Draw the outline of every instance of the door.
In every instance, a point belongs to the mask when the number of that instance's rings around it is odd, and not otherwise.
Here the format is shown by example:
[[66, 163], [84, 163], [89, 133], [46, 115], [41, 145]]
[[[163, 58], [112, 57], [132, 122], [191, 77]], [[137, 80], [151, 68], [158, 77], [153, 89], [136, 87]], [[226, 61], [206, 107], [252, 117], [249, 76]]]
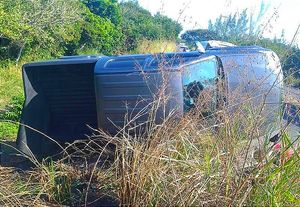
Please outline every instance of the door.
[[211, 56], [186, 66], [183, 70], [182, 78], [183, 86], [184, 112], [195, 111], [199, 112], [202, 116], [206, 117], [210, 115], [215, 112], [216, 108], [220, 105], [219, 103], [221, 95], [224, 91], [225, 85], [220, 83], [223, 83], [224, 77], [222, 68], [219, 62], [215, 56]]

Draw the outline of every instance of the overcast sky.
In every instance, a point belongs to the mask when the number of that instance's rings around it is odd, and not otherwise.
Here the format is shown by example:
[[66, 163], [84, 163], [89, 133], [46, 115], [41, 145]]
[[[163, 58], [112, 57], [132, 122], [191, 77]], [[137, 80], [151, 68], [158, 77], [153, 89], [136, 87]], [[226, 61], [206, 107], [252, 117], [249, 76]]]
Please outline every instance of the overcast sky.
[[[183, 25], [184, 29], [207, 28], [209, 19], [213, 20], [220, 15], [224, 15], [225, 16], [231, 13], [240, 12], [244, 9], [247, 8], [249, 12], [257, 14], [260, 8], [261, 0], [138, 0], [141, 6], [152, 12], [153, 14], [159, 11], [164, 14], [178, 21]], [[265, 5], [269, 5], [268, 9], [264, 16], [263, 20], [261, 22], [264, 26], [271, 18], [271, 22], [264, 32], [264, 36], [273, 38], [276, 34], [279, 38], [283, 28], [285, 31], [285, 36], [288, 41], [292, 40], [297, 28], [300, 23], [300, 0], [264, 0]], [[296, 41], [299, 46], [300, 44], [300, 37], [298, 37]]]

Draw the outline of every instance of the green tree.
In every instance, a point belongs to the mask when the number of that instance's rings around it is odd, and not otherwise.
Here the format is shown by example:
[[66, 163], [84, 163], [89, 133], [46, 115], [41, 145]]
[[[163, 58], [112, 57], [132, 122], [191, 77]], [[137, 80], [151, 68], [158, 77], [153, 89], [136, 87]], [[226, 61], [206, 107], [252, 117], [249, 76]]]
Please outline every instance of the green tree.
[[120, 25], [122, 21], [121, 10], [117, 0], [82, 0], [83, 3], [89, 8], [92, 13], [97, 15], [103, 18], [106, 18], [110, 20], [114, 25], [118, 26]]
[[8, 39], [10, 43], [8, 50], [16, 55], [11, 54], [18, 62], [24, 52], [33, 54], [42, 51], [47, 51], [48, 55], [51, 55], [63, 53], [60, 43], [71, 41], [77, 37], [73, 36], [76, 34], [73, 29], [75, 23], [81, 20], [81, 15], [82, 8], [77, 0], [71, 0], [67, 1], [61, 0], [5, 0], [0, 3], [1, 12], [0, 21], [0, 37]]
[[179, 34], [182, 29], [181, 25], [175, 21], [169, 18], [158, 13], [153, 17], [150, 12], [139, 5], [137, 1], [127, 1], [129, 2], [124, 2], [120, 4], [123, 18], [122, 25], [122, 31], [125, 37], [125, 45], [129, 50], [133, 50], [141, 39], [154, 40], [161, 39], [176, 40]]
[[163, 39], [171, 40], [175, 40], [177, 39], [179, 34], [182, 30], [182, 26], [178, 23], [168, 17], [165, 16], [159, 13], [158, 13], [154, 15], [154, 22], [159, 26], [161, 31], [161, 35]]
[[87, 10], [84, 15], [84, 22], [80, 25], [81, 35], [79, 42], [75, 42], [76, 46], [76, 51], [71, 52], [71, 54], [80, 52], [80, 50], [91, 49], [95, 50], [99, 53], [110, 55], [108, 54], [118, 53], [122, 44], [123, 38], [120, 27], [115, 26], [110, 20], [106, 19], [94, 14]]
[[208, 31], [213, 32], [217, 34], [219, 38], [225, 41], [231, 41], [235, 42], [240, 40], [243, 39], [248, 39], [250, 35], [249, 32], [250, 31], [249, 18], [247, 13], [247, 9], [246, 9], [241, 12], [241, 14], [236, 13], [228, 15], [226, 17], [221, 15], [216, 19], [214, 23], [210, 20], [209, 23], [208, 27]]
[[19, 61], [22, 56], [28, 59], [34, 59], [49, 58], [64, 55], [73, 55], [86, 53], [90, 53], [113, 54], [129, 51], [136, 49], [138, 42], [143, 39], [152, 40], [175, 40], [182, 29], [180, 24], [167, 17], [160, 14], [152, 16], [150, 12], [140, 7], [136, 1], [132, 1], [120, 3], [116, 0], [9, 0], [0, 0], [0, 60], [14, 60]]

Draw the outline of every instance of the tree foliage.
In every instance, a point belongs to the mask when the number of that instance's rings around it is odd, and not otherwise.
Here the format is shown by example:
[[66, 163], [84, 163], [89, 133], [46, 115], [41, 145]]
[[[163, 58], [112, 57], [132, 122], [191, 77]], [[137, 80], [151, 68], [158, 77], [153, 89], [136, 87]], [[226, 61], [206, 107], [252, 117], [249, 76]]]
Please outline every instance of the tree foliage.
[[216, 39], [220, 40], [227, 41], [238, 44], [242, 42], [247, 42], [253, 39], [258, 39], [258, 34], [260, 30], [259, 27], [253, 25], [257, 25], [257, 23], [254, 23], [254, 19], [253, 15], [249, 15], [247, 9], [245, 9], [240, 13], [236, 12], [225, 17], [225, 16], [221, 15], [217, 17], [215, 21], [209, 20], [208, 25], [208, 29], [204, 29], [192, 30], [185, 32], [182, 36], [183, 39], [187, 41], [202, 41], [212, 39]]
[[82, 2], [89, 8], [92, 13], [99, 16], [103, 18], [106, 18], [110, 20], [112, 24], [117, 25], [117, 26], [121, 24], [122, 20], [121, 11], [117, 0], [83, 0]]
[[217, 32], [220, 37], [228, 38], [229, 39], [234, 37], [236, 39], [246, 39], [249, 34], [249, 29], [250, 27], [248, 26], [249, 20], [247, 13], [247, 10], [244, 10], [239, 16], [236, 12], [235, 14], [230, 14], [228, 17], [224, 18], [223, 16], [219, 16], [213, 24], [211, 20], [209, 22], [208, 30], [210, 31]]
[[139, 40], [143, 39], [152, 40], [161, 39], [172, 40], [176, 40], [182, 28], [180, 24], [169, 18], [158, 13], [153, 17], [150, 12], [140, 7], [136, 1], [125, 2], [121, 3], [121, 9], [123, 18], [122, 29], [123, 33], [125, 37], [125, 41], [124, 44], [130, 49], [134, 49], [137, 45]]
[[7, 40], [7, 55], [19, 59], [23, 51], [26, 53], [37, 53], [37, 47], [40, 51], [47, 50], [50, 54], [61, 53], [60, 43], [72, 41], [77, 37], [74, 36], [75, 32], [73, 26], [77, 22], [81, 20], [80, 11], [80, 4], [75, 0], [66, 1], [62, 0], [6, 0], [0, 2], [1, 13], [0, 20], [0, 37]]
[[[111, 21], [92, 13], [88, 10], [84, 15], [84, 20], [85, 20], [81, 26], [81, 36], [78, 42], [77, 52], [85, 48], [92, 48], [100, 53], [105, 54], [112, 54], [120, 48], [119, 43], [122, 42], [122, 38], [123, 36], [119, 27], [113, 24]], [[76, 51], [72, 52], [76, 54]]]
[[91, 52], [101, 54], [117, 54], [134, 50], [141, 39], [152, 40], [164, 39], [169, 40], [176, 40], [181, 30], [181, 25], [167, 17], [160, 14], [153, 15], [148, 11], [139, 6], [137, 2], [131, 1], [124, 3], [120, 3], [116, 0], [13, 0], [0, 0], [0, 60], [19, 60], [22, 56], [28, 59], [49, 58], [54, 56], [69, 55], [73, 55]]

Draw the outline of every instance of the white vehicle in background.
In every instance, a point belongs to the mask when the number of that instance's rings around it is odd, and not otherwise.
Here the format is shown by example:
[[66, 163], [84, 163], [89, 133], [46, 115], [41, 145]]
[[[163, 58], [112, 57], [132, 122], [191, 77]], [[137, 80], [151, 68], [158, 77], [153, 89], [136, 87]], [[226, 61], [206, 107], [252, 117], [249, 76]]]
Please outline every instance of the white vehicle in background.
[[179, 43], [181, 44], [177, 45], [177, 52], [190, 52], [190, 50], [188, 46], [184, 43]]

